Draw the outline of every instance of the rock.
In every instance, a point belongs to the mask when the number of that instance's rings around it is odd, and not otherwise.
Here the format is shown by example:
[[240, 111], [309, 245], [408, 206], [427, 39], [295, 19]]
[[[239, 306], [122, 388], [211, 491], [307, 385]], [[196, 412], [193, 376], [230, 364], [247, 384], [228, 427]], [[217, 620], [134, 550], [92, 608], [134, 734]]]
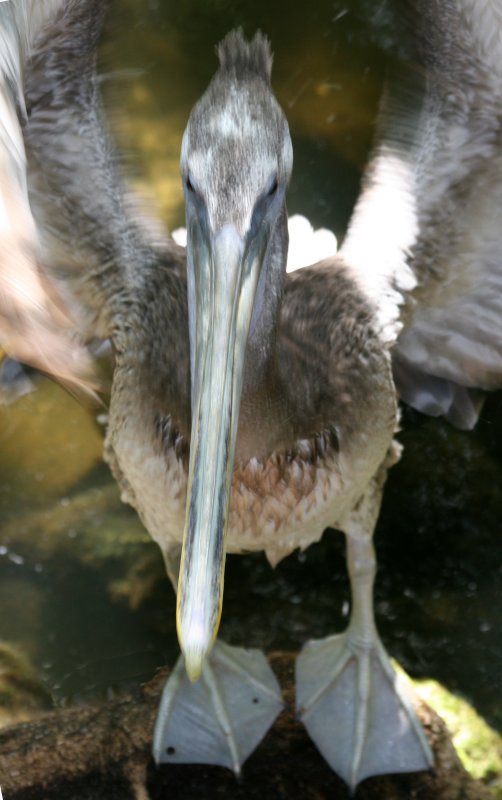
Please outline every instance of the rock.
[[[49, 713], [40, 720], [15, 726], [0, 732], [0, 784], [7, 800], [44, 800], [56, 797], [60, 800], [129, 800], [157, 800], [169, 798], [192, 800], [210, 797], [231, 797], [235, 800], [261, 800], [265, 798], [315, 800], [349, 800], [348, 788], [329, 768], [315, 749], [293, 711], [293, 681], [294, 657], [290, 654], [274, 654], [269, 659], [284, 688], [287, 707], [259, 747], [245, 765], [241, 782], [237, 782], [232, 773], [222, 768], [192, 765], [155, 767], [150, 756], [151, 736], [159, 697], [168, 671], [162, 671], [147, 685], [99, 707], [60, 710]], [[417, 710], [434, 753], [436, 764], [435, 771], [396, 776], [381, 776], [366, 780], [358, 787], [355, 797], [360, 800], [490, 800], [493, 796], [485, 786], [467, 773], [456, 754], [444, 723], [424, 702], [418, 702]]]

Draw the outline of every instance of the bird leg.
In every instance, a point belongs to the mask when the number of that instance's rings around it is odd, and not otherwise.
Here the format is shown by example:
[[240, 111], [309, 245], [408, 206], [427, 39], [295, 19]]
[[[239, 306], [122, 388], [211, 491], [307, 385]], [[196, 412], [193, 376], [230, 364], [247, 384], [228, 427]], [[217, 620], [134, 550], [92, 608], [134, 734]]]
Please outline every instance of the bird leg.
[[[234, 647], [217, 640], [202, 670], [201, 678], [193, 684], [189, 679], [185, 667], [183, 655], [179, 658], [164, 688], [154, 730], [153, 754], [156, 763], [202, 763], [229, 767], [238, 776], [243, 763], [260, 742], [284, 706], [279, 685], [262, 651]], [[167, 569], [174, 586], [176, 586], [178, 552], [175, 557], [165, 556]]]
[[[347, 558], [352, 597], [351, 617], [347, 630], [342, 634], [306, 643], [299, 656], [296, 664], [297, 710], [310, 736], [326, 760], [353, 790], [360, 781], [371, 775], [414, 771], [431, 768], [433, 761], [428, 743], [410, 702], [404, 681], [394, 670], [376, 631], [373, 606], [373, 587], [376, 570], [376, 560], [371, 535], [359, 534], [350, 523], [347, 527]], [[363, 502], [368, 504], [367, 513], [378, 498], [378, 493], [370, 492]], [[359, 509], [353, 520], [362, 521]], [[366, 513], [365, 520], [375, 515]]]

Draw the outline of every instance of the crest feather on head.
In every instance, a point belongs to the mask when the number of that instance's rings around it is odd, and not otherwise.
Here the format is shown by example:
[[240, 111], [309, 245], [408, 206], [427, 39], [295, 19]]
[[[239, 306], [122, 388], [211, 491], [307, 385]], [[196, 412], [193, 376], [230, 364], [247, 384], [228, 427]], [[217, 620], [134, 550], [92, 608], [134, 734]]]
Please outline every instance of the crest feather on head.
[[261, 31], [257, 31], [252, 40], [248, 42], [245, 38], [241, 28], [229, 32], [217, 47], [217, 52], [220, 62], [220, 70], [234, 73], [239, 78], [255, 74], [269, 82], [271, 74], [273, 58], [269, 40]]

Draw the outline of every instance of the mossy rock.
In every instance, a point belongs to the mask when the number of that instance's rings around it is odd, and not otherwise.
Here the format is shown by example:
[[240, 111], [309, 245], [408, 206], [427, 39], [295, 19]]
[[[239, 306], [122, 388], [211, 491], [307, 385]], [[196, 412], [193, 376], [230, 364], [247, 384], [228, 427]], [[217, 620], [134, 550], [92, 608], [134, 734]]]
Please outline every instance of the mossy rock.
[[419, 695], [439, 714], [446, 724], [451, 735], [454, 746], [463, 765], [472, 777], [480, 781], [492, 790], [495, 798], [502, 800], [502, 736], [490, 727], [487, 723], [466, 700], [450, 692], [439, 683], [433, 680], [421, 680], [414, 684]]

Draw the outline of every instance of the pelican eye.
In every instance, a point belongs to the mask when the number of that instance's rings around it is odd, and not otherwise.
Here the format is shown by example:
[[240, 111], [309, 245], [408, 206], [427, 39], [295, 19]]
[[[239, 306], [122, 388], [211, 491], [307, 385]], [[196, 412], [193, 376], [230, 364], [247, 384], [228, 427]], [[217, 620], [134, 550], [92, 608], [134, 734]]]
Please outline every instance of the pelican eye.
[[270, 187], [267, 192], [267, 196], [270, 197], [274, 196], [276, 193], [278, 188], [278, 184], [277, 177], [274, 177]]

